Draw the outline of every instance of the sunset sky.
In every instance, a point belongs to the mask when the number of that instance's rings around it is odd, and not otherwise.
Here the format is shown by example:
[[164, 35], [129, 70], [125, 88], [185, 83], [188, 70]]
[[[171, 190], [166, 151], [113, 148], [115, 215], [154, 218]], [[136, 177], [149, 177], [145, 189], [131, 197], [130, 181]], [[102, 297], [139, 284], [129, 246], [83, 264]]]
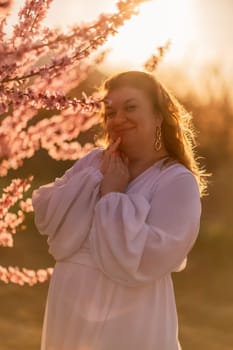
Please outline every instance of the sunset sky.
[[[171, 39], [172, 43], [170, 50], [165, 59], [163, 64], [184, 65], [184, 61], [190, 69], [195, 69], [204, 63], [215, 60], [222, 63], [225, 71], [228, 76], [233, 74], [232, 62], [233, 60], [233, 26], [232, 22], [233, 8], [233, 0], [152, 0], [140, 7], [140, 14], [127, 23], [124, 28], [120, 30], [118, 35], [109, 41], [107, 46], [112, 48], [112, 52], [109, 55], [106, 65], [112, 69], [116, 69], [120, 66], [126, 68], [139, 68], [154, 50], [156, 46], [164, 44], [167, 39]], [[85, 22], [94, 20], [102, 12], [109, 12], [114, 10], [114, 5], [115, 1], [107, 0], [95, 1], [97, 0], [54, 0], [45, 23], [50, 26], [56, 25], [65, 28], [75, 23]], [[11, 18], [9, 22], [12, 24], [17, 20], [16, 14], [19, 8], [25, 2], [22, 0], [15, 0], [15, 4]]]

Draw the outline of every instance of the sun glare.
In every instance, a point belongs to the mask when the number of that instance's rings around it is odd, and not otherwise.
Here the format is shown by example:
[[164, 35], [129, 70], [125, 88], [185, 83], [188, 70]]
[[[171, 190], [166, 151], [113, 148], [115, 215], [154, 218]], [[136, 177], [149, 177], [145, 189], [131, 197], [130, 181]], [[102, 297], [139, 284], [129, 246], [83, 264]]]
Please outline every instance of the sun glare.
[[[165, 57], [164, 62], [171, 62], [177, 64], [187, 57], [187, 53], [195, 51], [195, 58], [203, 47], [197, 40], [200, 35], [200, 25], [198, 25], [197, 8], [194, 0], [151, 0], [139, 6], [139, 14], [128, 21], [126, 21], [124, 26], [120, 28], [117, 35], [109, 38], [104, 47], [112, 49], [104, 63], [104, 69], [124, 68], [131, 68], [136, 69], [141, 68], [144, 62], [149, 58], [151, 54], [156, 53], [156, 47], [166, 44], [168, 40], [172, 43]], [[85, 5], [75, 0], [69, 0], [69, 6], [64, 8], [61, 2], [54, 2], [46, 20], [45, 24], [49, 26], [60, 26], [64, 31], [69, 28], [72, 24], [96, 19], [101, 12], [111, 12], [115, 10], [115, 1], [103, 0], [94, 4], [94, 0], [85, 0]], [[12, 24], [17, 20], [17, 14], [22, 0], [15, 0], [14, 10], [9, 22]], [[59, 16], [62, 10], [63, 17]]]
[[163, 45], [169, 40], [171, 41], [171, 47], [168, 54], [169, 59], [173, 60], [178, 60], [185, 55], [185, 51], [192, 42], [195, 37], [195, 23], [194, 8], [192, 0], [158, 0], [151, 3], [146, 3], [140, 7], [140, 14], [127, 22], [124, 27], [120, 29], [118, 35], [108, 41], [108, 45], [113, 49], [108, 59], [122, 65], [131, 63], [135, 66], [140, 65], [155, 51], [156, 47]]

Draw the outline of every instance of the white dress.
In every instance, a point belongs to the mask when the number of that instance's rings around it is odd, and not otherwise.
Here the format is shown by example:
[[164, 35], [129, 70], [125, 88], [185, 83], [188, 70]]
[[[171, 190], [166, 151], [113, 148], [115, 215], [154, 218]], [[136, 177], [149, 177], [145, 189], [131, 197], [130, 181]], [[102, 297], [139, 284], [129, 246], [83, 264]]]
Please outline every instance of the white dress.
[[100, 198], [99, 186], [103, 176], [99, 169], [103, 152], [99, 149], [95, 149], [79, 161], [60, 178], [53, 183], [41, 187], [33, 192], [33, 205], [35, 212], [35, 222], [41, 234], [48, 236], [49, 251], [56, 261], [54, 271], [50, 283], [43, 326], [41, 350], [179, 350], [177, 315], [171, 273], [184, 268], [187, 255], [197, 238], [199, 227], [201, 209], [199, 191], [194, 175], [183, 166], [177, 163], [164, 167], [161, 159], [130, 182], [125, 193], [111, 192]]

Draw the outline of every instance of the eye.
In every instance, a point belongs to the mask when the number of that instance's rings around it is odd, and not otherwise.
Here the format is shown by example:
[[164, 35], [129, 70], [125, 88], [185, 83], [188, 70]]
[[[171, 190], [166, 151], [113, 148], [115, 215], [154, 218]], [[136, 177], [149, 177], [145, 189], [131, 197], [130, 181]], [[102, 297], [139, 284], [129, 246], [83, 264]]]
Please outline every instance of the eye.
[[126, 107], [126, 111], [130, 112], [134, 111], [137, 107], [138, 106], [131, 104], [133, 105], [127, 105]]

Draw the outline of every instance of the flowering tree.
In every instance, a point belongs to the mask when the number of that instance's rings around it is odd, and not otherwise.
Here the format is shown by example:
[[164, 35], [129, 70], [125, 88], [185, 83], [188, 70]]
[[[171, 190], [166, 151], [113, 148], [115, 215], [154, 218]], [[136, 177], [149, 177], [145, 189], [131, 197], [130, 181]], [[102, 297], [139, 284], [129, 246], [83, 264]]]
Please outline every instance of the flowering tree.
[[[100, 110], [100, 102], [97, 97], [83, 95], [81, 99], [67, 97], [69, 92], [87, 78], [94, 66], [103, 60], [105, 53], [97, 51], [107, 40], [109, 36], [117, 34], [117, 29], [138, 12], [138, 6], [148, 0], [124, 0], [116, 2], [116, 12], [111, 14], [101, 14], [94, 23], [75, 25], [66, 33], [43, 26], [43, 22], [52, 0], [27, 0], [18, 15], [18, 23], [14, 26], [11, 36], [6, 36], [5, 29], [8, 9], [12, 1], [0, 1], [0, 9], [2, 16], [0, 20], [0, 144], [0, 176], [5, 177], [10, 169], [17, 169], [22, 166], [25, 159], [33, 157], [36, 151], [42, 148], [46, 150], [51, 157], [57, 160], [76, 159], [80, 158], [92, 149], [93, 145], [87, 142], [83, 147], [77, 140], [79, 133], [85, 131], [98, 122], [96, 111]], [[25, 194], [30, 187], [33, 178], [29, 177], [25, 179], [15, 179], [4, 189], [0, 199], [0, 246], [13, 247], [13, 236], [25, 218], [25, 213], [32, 211], [31, 198], [25, 198]], [[22, 285], [26, 283], [30, 285], [47, 280], [52, 273], [52, 268], [36, 271], [24, 268], [0, 266], [0, 280], [6, 283], [11, 282]], [[153, 56], [146, 63], [147, 70], [153, 70], [164, 52], [160, 47], [158, 54]], [[43, 118], [39, 121], [33, 121], [41, 109], [53, 111], [54, 115], [49, 118]], [[14, 208], [14, 212], [9, 211]]]

